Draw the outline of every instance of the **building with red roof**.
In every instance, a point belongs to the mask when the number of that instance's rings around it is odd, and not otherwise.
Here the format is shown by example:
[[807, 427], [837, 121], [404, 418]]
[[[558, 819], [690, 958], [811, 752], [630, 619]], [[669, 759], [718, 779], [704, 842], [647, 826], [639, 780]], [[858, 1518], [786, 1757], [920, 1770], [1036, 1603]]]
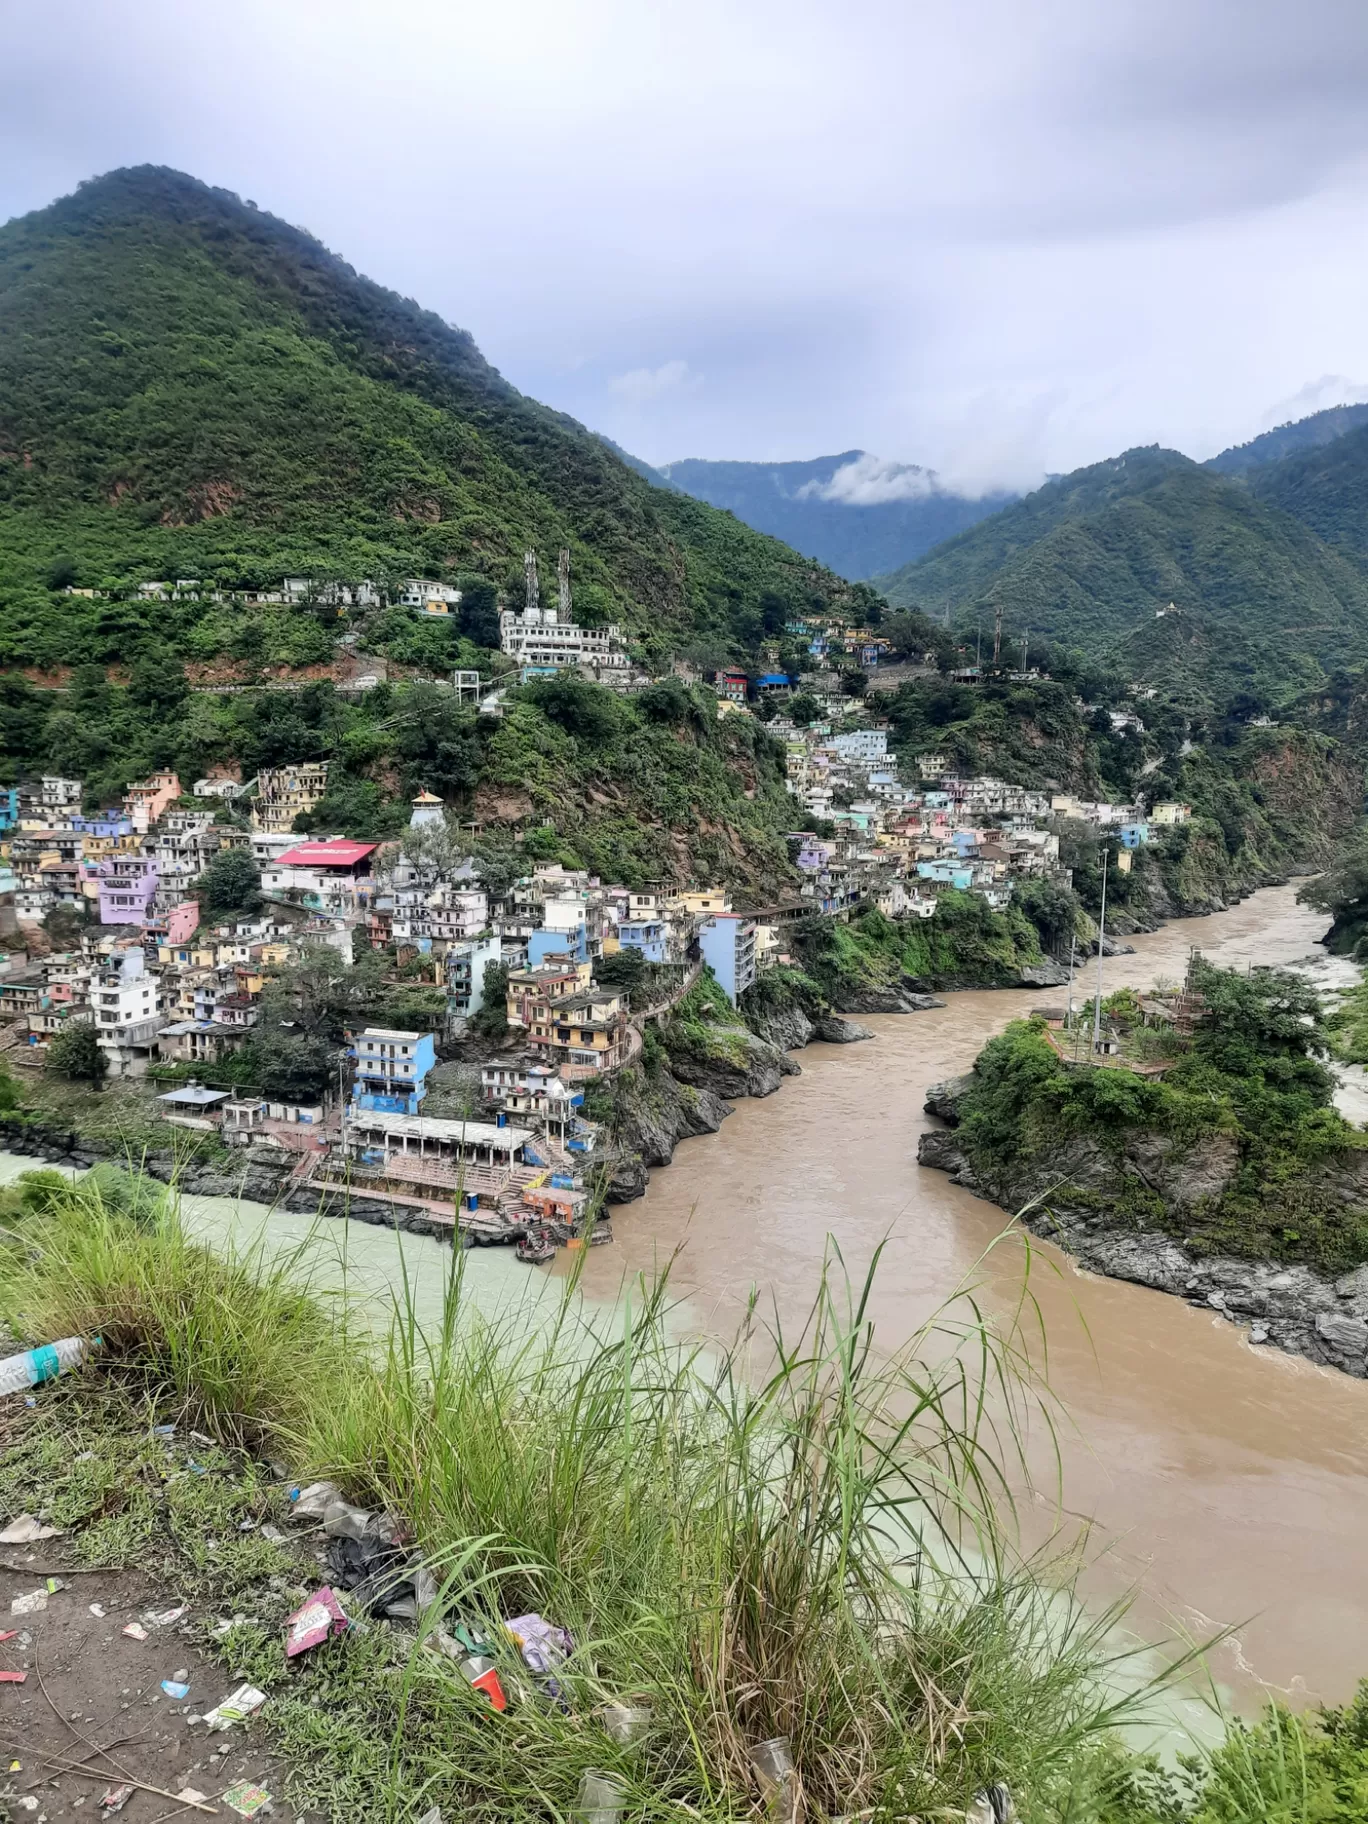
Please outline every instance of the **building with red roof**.
[[287, 850], [262, 870], [263, 891], [321, 911], [348, 913], [369, 902], [372, 856], [378, 845], [341, 838], [306, 840]]

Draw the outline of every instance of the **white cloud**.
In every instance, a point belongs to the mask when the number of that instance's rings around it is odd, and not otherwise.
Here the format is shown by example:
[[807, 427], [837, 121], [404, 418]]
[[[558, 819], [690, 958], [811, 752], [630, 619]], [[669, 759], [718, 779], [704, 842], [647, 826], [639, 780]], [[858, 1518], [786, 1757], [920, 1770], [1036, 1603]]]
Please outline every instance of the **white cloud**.
[[852, 506], [868, 506], [923, 499], [938, 490], [935, 474], [914, 465], [907, 465], [862, 452], [858, 457], [838, 468], [827, 482], [809, 482], [797, 491], [799, 497], [814, 498]]
[[655, 368], [639, 367], [609, 379], [609, 389], [632, 405], [643, 406], [664, 396], [695, 388], [700, 382], [700, 377], [692, 374], [685, 359], [672, 359]]
[[1263, 428], [1271, 429], [1341, 404], [1359, 404], [1368, 401], [1368, 386], [1354, 382], [1342, 375], [1328, 374], [1306, 384], [1263, 413]]

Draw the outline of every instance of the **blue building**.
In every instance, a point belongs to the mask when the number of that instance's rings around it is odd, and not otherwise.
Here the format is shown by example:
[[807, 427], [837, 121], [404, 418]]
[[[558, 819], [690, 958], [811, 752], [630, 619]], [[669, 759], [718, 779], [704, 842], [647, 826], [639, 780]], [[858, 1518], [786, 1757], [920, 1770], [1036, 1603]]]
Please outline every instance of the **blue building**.
[[734, 1004], [756, 978], [756, 942], [754, 921], [738, 913], [719, 913], [706, 920], [699, 928], [699, 946], [703, 957], [728, 999]]
[[792, 681], [786, 673], [766, 673], [756, 679], [755, 688], [758, 695], [770, 696], [786, 692], [790, 689]]
[[582, 962], [589, 960], [588, 938], [586, 924], [582, 921], [571, 928], [543, 929], [530, 933], [527, 940], [527, 966], [534, 966], [554, 957], [558, 959], [568, 955], [575, 961]]
[[1118, 832], [1120, 842], [1124, 848], [1134, 849], [1149, 842], [1149, 826], [1147, 822], [1138, 821], [1121, 825]]
[[427, 1078], [436, 1063], [434, 1035], [369, 1027], [355, 1038], [352, 1053], [357, 1067], [352, 1095], [353, 1107], [383, 1113], [416, 1115], [427, 1090]]
[[664, 963], [666, 959], [666, 935], [663, 921], [658, 917], [651, 916], [620, 920], [616, 928], [620, 946], [640, 951], [647, 963]]
[[0, 787], [0, 834], [17, 827], [19, 815], [19, 791], [17, 786]]

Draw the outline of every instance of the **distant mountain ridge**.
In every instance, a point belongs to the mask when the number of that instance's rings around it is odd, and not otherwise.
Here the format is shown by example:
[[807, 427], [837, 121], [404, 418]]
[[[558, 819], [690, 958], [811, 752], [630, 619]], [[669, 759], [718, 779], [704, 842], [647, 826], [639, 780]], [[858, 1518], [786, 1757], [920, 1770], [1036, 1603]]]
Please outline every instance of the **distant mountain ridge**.
[[[895, 606], [920, 609], [966, 630], [992, 625], [1000, 608], [1007, 637], [1059, 642], [1100, 659], [1122, 656], [1140, 676], [1191, 674], [1193, 682], [1221, 696], [1242, 689], [1265, 693], [1305, 686], [1320, 668], [1368, 659], [1368, 567], [1273, 499], [1313, 456], [1287, 458], [1254, 471], [1257, 484], [1216, 472], [1176, 452], [1151, 445], [1060, 477], [877, 583]], [[1322, 465], [1356, 456], [1349, 471], [1355, 488], [1368, 481], [1367, 429], [1312, 453]], [[1156, 621], [1172, 601], [1189, 631], [1182, 638]], [[1329, 488], [1314, 495], [1327, 515], [1343, 510], [1343, 501]]]
[[1271, 463], [1330, 444], [1349, 433], [1368, 425], [1368, 403], [1338, 405], [1277, 427], [1242, 444], [1222, 451], [1203, 465], [1225, 475], [1240, 476]]
[[689, 459], [668, 463], [655, 470], [620, 451], [623, 460], [651, 479], [729, 512], [744, 523], [780, 539], [854, 582], [914, 560], [938, 543], [985, 518], [1016, 497], [1005, 490], [975, 500], [944, 486], [933, 472], [913, 464], [894, 463], [855, 449], [810, 460], [774, 463]]

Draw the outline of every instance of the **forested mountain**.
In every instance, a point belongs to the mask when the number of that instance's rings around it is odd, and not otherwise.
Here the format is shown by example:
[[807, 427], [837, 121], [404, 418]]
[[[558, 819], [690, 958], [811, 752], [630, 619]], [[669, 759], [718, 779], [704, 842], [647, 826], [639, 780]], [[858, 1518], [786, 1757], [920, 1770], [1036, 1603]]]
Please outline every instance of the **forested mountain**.
[[1368, 425], [1323, 446], [1290, 456], [1279, 463], [1254, 470], [1246, 477], [1252, 494], [1265, 503], [1297, 517], [1329, 543], [1368, 564]]
[[1231, 447], [1211, 459], [1206, 466], [1221, 474], [1244, 475], [1265, 465], [1330, 444], [1347, 434], [1368, 424], [1368, 404], [1342, 404], [1280, 426], [1241, 445]]
[[[1368, 657], [1368, 572], [1293, 516], [1264, 501], [1245, 483], [1218, 475], [1174, 452], [1148, 447], [1061, 477], [882, 582], [892, 602], [950, 618], [962, 629], [990, 625], [1000, 605], [1008, 637], [1053, 640], [1100, 658], [1119, 656], [1121, 641], [1137, 676], [1165, 675], [1172, 684], [1183, 671], [1219, 695], [1252, 687], [1275, 694], [1307, 684], [1319, 666]], [[1187, 620], [1165, 631], [1159, 616], [1172, 602]], [[1368, 433], [1355, 433], [1330, 449], [1343, 449]]]
[[851, 580], [865, 579], [911, 561], [941, 541], [985, 518], [1015, 497], [1005, 491], [973, 499], [943, 487], [933, 472], [910, 465], [886, 463], [857, 449], [808, 461], [772, 463], [691, 459], [670, 463], [656, 472], [661, 482], [730, 512], [745, 523], [781, 539]]
[[[765, 602], [836, 609], [852, 600], [849, 587], [820, 567], [688, 496], [652, 487], [577, 423], [522, 396], [482, 358], [471, 336], [357, 274], [313, 238], [229, 194], [168, 169], [141, 166], [93, 180], [56, 204], [0, 228], [0, 663], [124, 657], [152, 611], [101, 609], [47, 587], [187, 576], [256, 585], [302, 575], [476, 574], [519, 590], [523, 548], [569, 546], [581, 602], [621, 622], [653, 651], [742, 649], [759, 635]], [[179, 640], [187, 628], [162, 616], [154, 630]]]

